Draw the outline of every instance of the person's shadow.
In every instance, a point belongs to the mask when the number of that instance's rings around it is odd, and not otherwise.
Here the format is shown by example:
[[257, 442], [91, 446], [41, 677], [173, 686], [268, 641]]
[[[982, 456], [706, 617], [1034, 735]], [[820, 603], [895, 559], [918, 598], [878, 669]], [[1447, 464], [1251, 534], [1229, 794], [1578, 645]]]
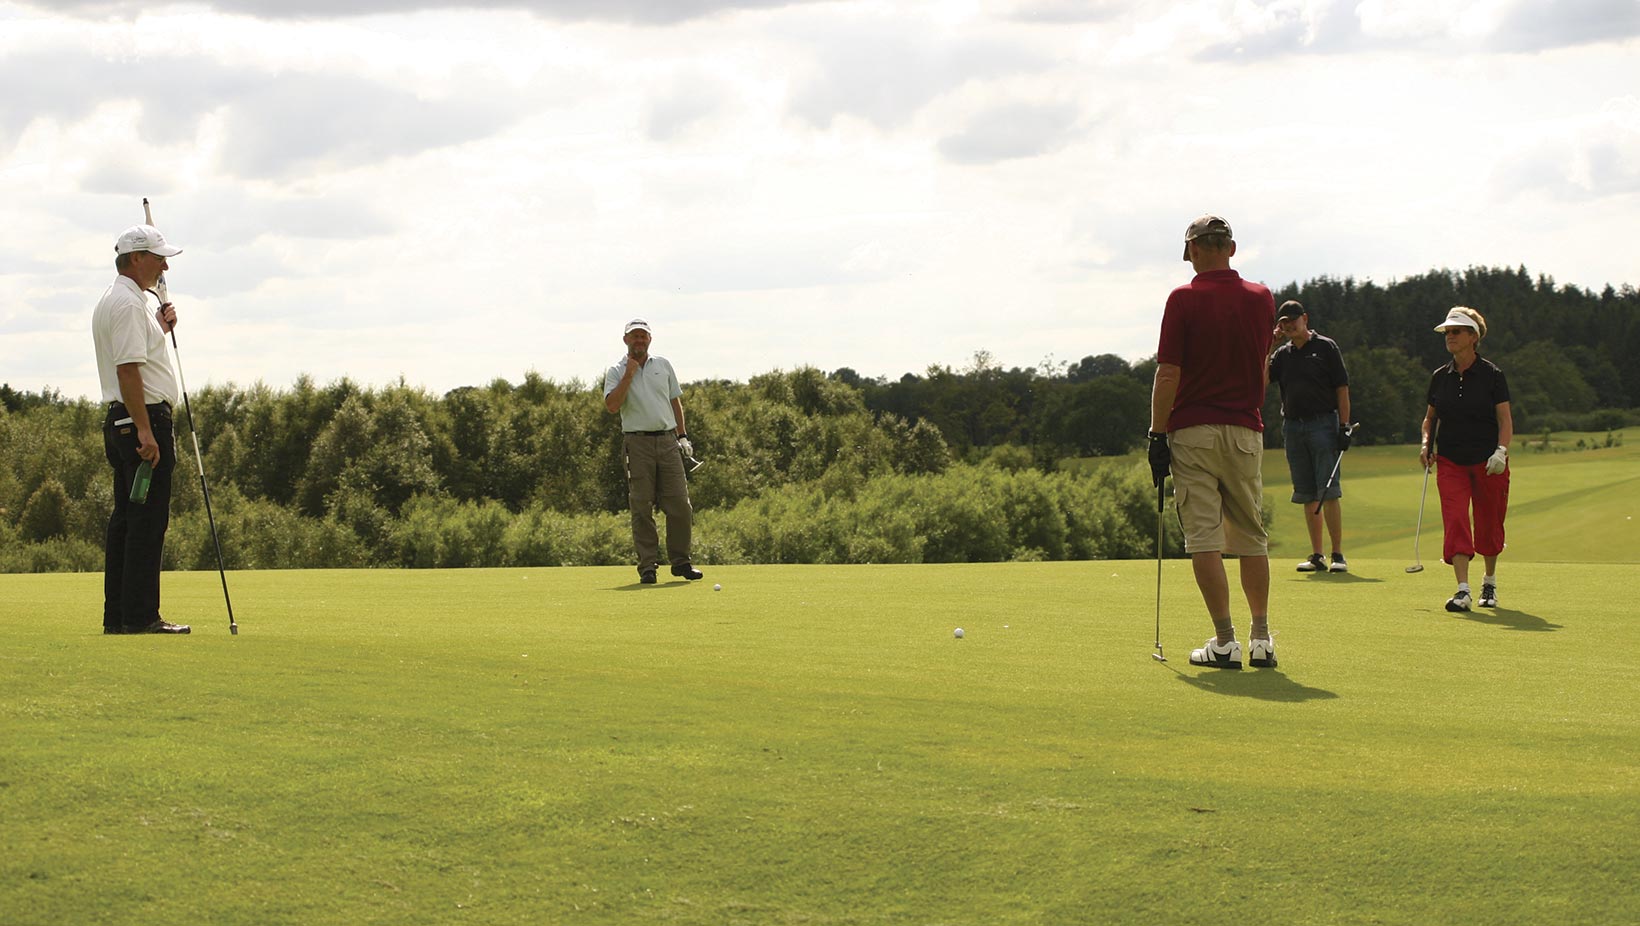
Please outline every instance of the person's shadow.
[[1553, 632], [1563, 628], [1563, 625], [1552, 623], [1538, 616], [1517, 610], [1501, 609], [1477, 609], [1462, 615], [1463, 619], [1482, 624], [1497, 626], [1505, 630], [1532, 632]]
[[1297, 702], [1338, 698], [1337, 694], [1331, 691], [1307, 686], [1274, 669], [1244, 669], [1240, 671], [1215, 669], [1205, 669], [1193, 675], [1176, 669], [1178, 680], [1201, 690], [1217, 694], [1247, 697], [1280, 702]]
[[1317, 571], [1306, 575], [1309, 581], [1343, 583], [1347, 584], [1356, 583], [1382, 583], [1383, 579], [1367, 577], [1352, 573], [1326, 573]]

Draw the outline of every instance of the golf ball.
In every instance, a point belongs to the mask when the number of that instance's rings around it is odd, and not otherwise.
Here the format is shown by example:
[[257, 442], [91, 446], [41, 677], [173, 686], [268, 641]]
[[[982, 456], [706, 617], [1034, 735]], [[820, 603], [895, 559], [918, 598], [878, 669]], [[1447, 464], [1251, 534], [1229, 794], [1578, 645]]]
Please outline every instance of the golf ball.
[[964, 632], [962, 628], [959, 627], [954, 629], [954, 637], [960, 639], [964, 637]]
[[715, 591], [722, 591], [722, 584], [714, 584], [713, 589]]

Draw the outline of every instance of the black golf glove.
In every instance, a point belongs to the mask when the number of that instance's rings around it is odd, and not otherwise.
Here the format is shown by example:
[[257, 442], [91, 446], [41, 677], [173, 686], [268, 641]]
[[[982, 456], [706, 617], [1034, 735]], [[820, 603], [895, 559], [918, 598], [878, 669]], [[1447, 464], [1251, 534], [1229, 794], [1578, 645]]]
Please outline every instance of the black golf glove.
[[1338, 449], [1341, 453], [1350, 449], [1352, 437], [1349, 426], [1341, 424], [1338, 431]]
[[1153, 431], [1148, 434], [1149, 445], [1148, 450], [1148, 459], [1155, 487], [1161, 488], [1165, 479], [1170, 474], [1171, 454], [1166, 433]]

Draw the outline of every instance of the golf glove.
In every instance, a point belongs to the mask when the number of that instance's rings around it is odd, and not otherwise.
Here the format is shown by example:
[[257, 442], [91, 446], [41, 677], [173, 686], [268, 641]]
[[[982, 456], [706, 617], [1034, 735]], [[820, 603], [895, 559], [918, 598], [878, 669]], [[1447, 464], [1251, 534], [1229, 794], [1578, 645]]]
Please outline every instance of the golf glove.
[[1337, 440], [1339, 453], [1345, 452], [1350, 449], [1352, 437], [1351, 431], [1348, 425], [1340, 425]]
[[1507, 467], [1508, 449], [1500, 444], [1486, 463], [1486, 474], [1495, 475], [1503, 473]]
[[1157, 488], [1161, 488], [1165, 479], [1170, 474], [1171, 453], [1166, 433], [1160, 432], [1149, 432], [1148, 459], [1153, 479], [1153, 483]]
[[694, 458], [694, 452], [692, 442], [688, 439], [687, 435], [679, 435], [677, 439], [677, 443], [680, 450], [685, 457]]

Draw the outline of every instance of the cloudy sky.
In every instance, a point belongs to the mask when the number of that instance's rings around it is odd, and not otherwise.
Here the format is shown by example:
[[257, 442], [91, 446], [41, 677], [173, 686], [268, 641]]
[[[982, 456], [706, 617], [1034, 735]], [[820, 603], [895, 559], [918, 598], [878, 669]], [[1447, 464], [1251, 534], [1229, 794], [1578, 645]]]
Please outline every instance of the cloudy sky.
[[1441, 267], [1517, 264], [1584, 287], [1640, 282], [1633, 244], [1640, 197], [1640, 10], [1638, 0], [986, 0], [935, 2], [753, 0], [227, 0], [0, 2], [0, 186], [10, 243], [0, 253], [0, 382], [95, 397], [89, 312], [112, 275], [112, 242], [152, 198], [157, 223], [184, 250], [169, 274], [189, 382], [288, 385], [300, 374], [380, 385], [400, 378], [437, 391], [535, 372], [559, 381], [595, 379], [618, 355], [621, 323], [645, 315], [683, 379], [735, 378], [806, 365], [893, 377], [987, 352], [1004, 366], [1039, 366], [1099, 353], [1149, 356], [1165, 292], [1189, 277], [1179, 256], [1183, 227], [1202, 211], [1226, 215], [1238, 233], [1240, 271], [1275, 286], [1325, 275], [1387, 281]]

